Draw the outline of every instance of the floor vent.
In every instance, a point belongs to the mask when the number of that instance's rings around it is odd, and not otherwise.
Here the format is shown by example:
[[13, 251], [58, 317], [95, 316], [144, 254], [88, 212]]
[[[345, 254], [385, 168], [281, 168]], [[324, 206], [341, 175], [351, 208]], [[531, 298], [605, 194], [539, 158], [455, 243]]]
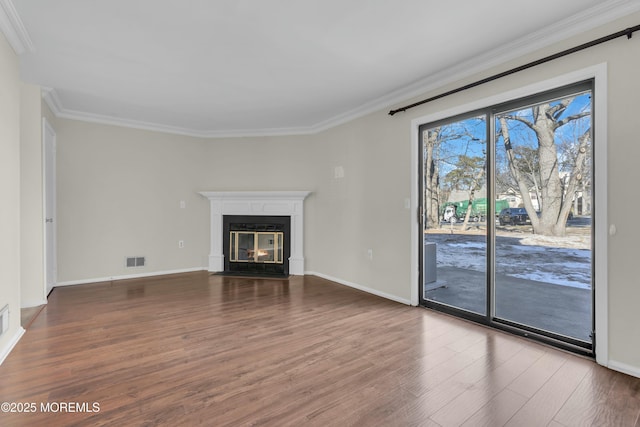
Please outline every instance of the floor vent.
[[0, 336], [2, 335], [8, 330], [9, 326], [9, 307], [10, 306], [6, 305], [0, 311]]
[[146, 262], [145, 257], [126, 257], [126, 267], [144, 267]]

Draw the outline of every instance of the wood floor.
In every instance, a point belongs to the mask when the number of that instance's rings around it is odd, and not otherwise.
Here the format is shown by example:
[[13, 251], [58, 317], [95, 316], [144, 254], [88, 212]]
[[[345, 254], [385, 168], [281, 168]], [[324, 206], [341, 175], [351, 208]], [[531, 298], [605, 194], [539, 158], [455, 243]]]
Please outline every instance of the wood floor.
[[294, 277], [288, 280], [264, 280], [216, 276], [204, 272], [139, 280], [56, 288], [15, 349], [0, 367], [0, 401], [35, 405], [35, 413], [0, 413], [0, 426], [47, 426], [100, 425], [233, 426], [256, 425], [279, 426], [575, 426], [640, 426], [640, 379], [602, 368], [590, 360], [421, 308], [405, 306], [312, 276]]

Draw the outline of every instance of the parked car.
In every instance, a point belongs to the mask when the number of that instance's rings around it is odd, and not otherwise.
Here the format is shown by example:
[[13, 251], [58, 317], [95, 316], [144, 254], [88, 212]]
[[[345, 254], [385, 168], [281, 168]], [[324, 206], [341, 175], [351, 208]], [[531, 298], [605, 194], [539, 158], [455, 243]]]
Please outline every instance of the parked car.
[[511, 224], [512, 225], [522, 225], [531, 223], [529, 216], [524, 208], [506, 208], [501, 210], [498, 217], [499, 223], [501, 225]]

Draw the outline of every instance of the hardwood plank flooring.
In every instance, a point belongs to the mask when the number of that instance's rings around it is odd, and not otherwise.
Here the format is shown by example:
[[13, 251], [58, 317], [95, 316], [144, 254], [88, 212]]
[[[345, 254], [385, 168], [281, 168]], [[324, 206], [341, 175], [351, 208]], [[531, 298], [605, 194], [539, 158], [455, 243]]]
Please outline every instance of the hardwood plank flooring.
[[422, 308], [409, 307], [312, 276], [292, 277], [286, 280], [228, 277], [198, 273], [56, 288], [17, 346], [0, 367], [0, 401], [14, 403], [13, 409], [35, 409], [32, 413], [0, 412], [0, 426], [168, 425], [245, 426], [459, 426], [631, 426], [640, 425], [640, 380], [596, 365], [593, 361]]

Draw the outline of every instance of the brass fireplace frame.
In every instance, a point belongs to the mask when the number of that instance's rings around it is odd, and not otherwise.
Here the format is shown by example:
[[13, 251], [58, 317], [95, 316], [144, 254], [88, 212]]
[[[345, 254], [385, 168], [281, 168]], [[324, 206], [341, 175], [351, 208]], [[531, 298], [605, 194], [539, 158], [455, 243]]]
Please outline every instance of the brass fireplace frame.
[[[247, 263], [251, 262], [260, 263], [283, 264], [283, 253], [284, 233], [279, 231], [230, 231], [230, 242], [229, 253], [231, 262], [243, 262]], [[253, 248], [240, 248], [240, 235], [253, 236]], [[270, 246], [265, 248], [261, 246], [261, 236], [272, 236]], [[246, 258], [241, 257], [241, 251], [246, 251]], [[262, 257], [268, 257], [271, 251], [273, 259], [265, 259]]]

